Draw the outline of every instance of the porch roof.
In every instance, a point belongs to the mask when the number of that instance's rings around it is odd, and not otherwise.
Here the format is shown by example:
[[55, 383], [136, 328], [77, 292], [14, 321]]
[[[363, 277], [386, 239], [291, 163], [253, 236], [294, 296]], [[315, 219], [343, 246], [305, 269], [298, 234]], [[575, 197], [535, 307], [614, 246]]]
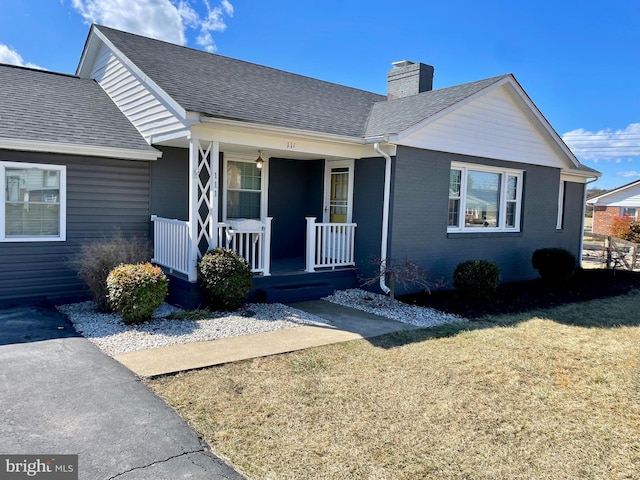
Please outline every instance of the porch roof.
[[0, 148], [27, 150], [45, 150], [66, 153], [84, 153], [121, 158], [153, 159], [160, 156], [160, 152], [149, 145], [95, 81], [74, 76], [17, 66], [0, 64], [0, 102], [3, 118], [0, 124]]

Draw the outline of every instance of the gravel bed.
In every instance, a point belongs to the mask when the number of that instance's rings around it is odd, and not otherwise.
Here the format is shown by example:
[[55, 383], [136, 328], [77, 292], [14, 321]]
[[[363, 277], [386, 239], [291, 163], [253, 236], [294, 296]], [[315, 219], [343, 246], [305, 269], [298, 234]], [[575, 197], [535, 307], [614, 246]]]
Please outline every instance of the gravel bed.
[[93, 301], [79, 303], [60, 306], [58, 309], [69, 318], [78, 332], [98, 346], [102, 351], [112, 356], [127, 352], [192, 342], [205, 341], [263, 332], [279, 330], [307, 325], [321, 324], [326, 325], [327, 321], [318, 317], [281, 304], [250, 304], [241, 310], [232, 313], [220, 312], [212, 312], [212, 318], [201, 320], [175, 320], [166, 318], [170, 313], [179, 309], [164, 303], [155, 313], [153, 320], [141, 325], [129, 326], [122, 323], [122, 318], [119, 314], [97, 312]]
[[392, 301], [386, 296], [369, 292], [359, 289], [344, 290], [336, 291], [333, 295], [323, 298], [323, 300], [349, 307], [354, 308], [402, 322], [422, 327], [431, 327], [443, 324], [457, 322], [468, 322], [465, 318], [450, 314], [440, 312], [434, 309], [406, 304], [398, 301]]

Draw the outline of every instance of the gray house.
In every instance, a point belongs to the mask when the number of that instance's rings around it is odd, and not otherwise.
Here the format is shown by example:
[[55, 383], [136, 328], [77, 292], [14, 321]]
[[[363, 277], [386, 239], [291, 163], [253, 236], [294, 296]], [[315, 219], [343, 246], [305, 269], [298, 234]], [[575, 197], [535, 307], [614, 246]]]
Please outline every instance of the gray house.
[[[579, 255], [586, 181], [600, 174], [580, 164], [511, 74], [432, 91], [433, 67], [419, 63], [397, 62], [388, 74], [388, 96], [384, 96], [94, 25], [91, 29], [73, 82], [101, 87], [130, 123], [125, 129], [148, 155], [163, 155], [151, 161], [119, 160], [148, 170], [148, 218], [131, 220], [141, 232], [151, 220], [155, 262], [171, 273], [175, 301], [185, 303], [195, 285], [197, 260], [209, 247], [226, 246], [244, 255], [254, 272], [254, 297], [268, 301], [302, 298], [357, 284], [357, 275], [375, 278], [378, 268], [373, 258], [408, 259], [428, 269], [433, 276], [449, 278], [458, 262], [472, 258], [494, 260], [499, 264], [504, 281], [532, 278], [531, 253], [541, 247], [564, 247]], [[134, 195], [125, 179], [117, 184], [118, 194], [103, 197], [104, 207], [123, 217]], [[96, 159], [83, 163], [94, 180], [108, 176]], [[68, 214], [84, 206], [85, 196], [67, 200]], [[110, 123], [100, 111], [85, 113], [96, 122]], [[118, 138], [102, 131], [95, 138], [109, 137], [119, 146]], [[80, 137], [93, 143], [93, 134]], [[21, 245], [6, 244], [17, 252]], [[379, 288], [388, 289], [382, 277]]]
[[0, 176], [4, 185], [0, 192], [0, 266], [0, 305], [49, 299], [74, 299], [86, 295], [86, 290], [76, 275], [67, 265], [68, 258], [79, 250], [79, 245], [117, 229], [126, 235], [148, 236], [150, 163], [162, 154], [146, 142], [95, 81], [66, 75], [0, 64]]

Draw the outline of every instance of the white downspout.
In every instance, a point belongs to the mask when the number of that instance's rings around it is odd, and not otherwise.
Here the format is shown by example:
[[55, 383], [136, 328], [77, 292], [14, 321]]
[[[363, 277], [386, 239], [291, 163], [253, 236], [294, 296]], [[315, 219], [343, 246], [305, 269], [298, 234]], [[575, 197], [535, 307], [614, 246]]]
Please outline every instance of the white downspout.
[[385, 294], [389, 294], [390, 290], [385, 281], [385, 277], [388, 243], [389, 218], [390, 200], [391, 178], [391, 157], [379, 148], [379, 142], [374, 142], [374, 150], [383, 157], [385, 158], [385, 171], [384, 188], [383, 205], [382, 228], [381, 242], [380, 265], [380, 274], [379, 285], [381, 289]]

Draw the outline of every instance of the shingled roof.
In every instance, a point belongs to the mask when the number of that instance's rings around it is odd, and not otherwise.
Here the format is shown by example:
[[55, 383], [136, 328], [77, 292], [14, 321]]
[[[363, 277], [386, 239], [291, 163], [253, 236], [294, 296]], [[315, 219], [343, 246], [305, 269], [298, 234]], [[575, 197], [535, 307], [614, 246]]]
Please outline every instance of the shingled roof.
[[373, 107], [366, 130], [365, 136], [373, 136], [399, 133], [437, 114], [509, 76], [510, 75], [502, 75], [474, 82], [446, 88], [429, 91], [414, 95], [376, 103]]
[[158, 156], [159, 152], [148, 144], [95, 81], [68, 75], [9, 65], [0, 64], [0, 146], [3, 140], [41, 142], [65, 145], [75, 145], [133, 150], [152, 155]]
[[347, 136], [363, 136], [373, 104], [387, 98], [381, 95], [214, 54], [209, 53], [100, 26], [94, 26], [119, 50], [163, 90], [187, 111], [198, 112], [208, 116]]

